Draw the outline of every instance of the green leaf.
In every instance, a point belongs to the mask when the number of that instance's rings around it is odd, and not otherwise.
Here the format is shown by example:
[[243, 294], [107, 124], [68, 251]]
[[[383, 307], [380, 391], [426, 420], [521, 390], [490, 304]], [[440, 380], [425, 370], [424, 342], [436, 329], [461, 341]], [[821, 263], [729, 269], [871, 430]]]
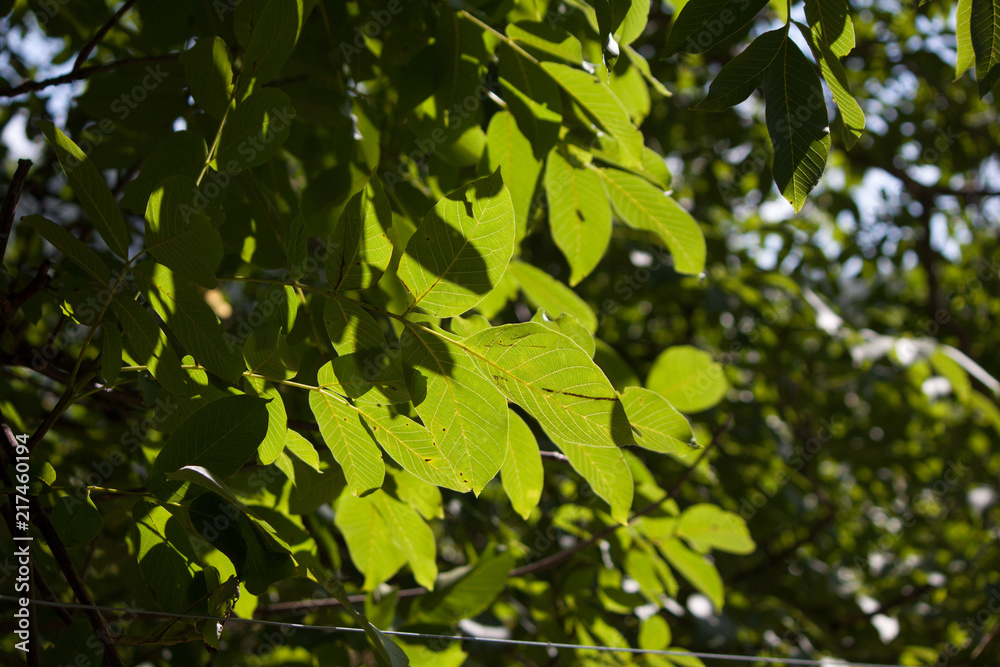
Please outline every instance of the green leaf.
[[693, 108], [705, 111], [722, 111], [747, 99], [760, 84], [763, 74], [777, 55], [785, 39], [785, 30], [781, 28], [762, 34], [725, 65], [712, 82], [707, 96]]
[[262, 375], [268, 378], [286, 380], [290, 379], [298, 373], [298, 359], [292, 347], [287, 343], [286, 336], [280, 334], [280, 327], [274, 323], [269, 323], [253, 331], [244, 343], [243, 354], [247, 369], [252, 373]]
[[134, 275], [156, 312], [196, 360], [211, 372], [233, 384], [243, 373], [244, 363], [215, 314], [193, 287], [177, 277], [170, 269], [162, 265], [147, 261], [139, 264], [135, 267]]
[[331, 237], [326, 262], [327, 280], [332, 290], [339, 292], [356, 289], [365, 289], [377, 283], [388, 266], [392, 255], [392, 245], [387, 234], [392, 224], [392, 214], [390, 204], [378, 177], [373, 175], [362, 191], [355, 194], [348, 202]]
[[189, 509], [192, 522], [203, 538], [220, 551], [230, 560], [238, 576], [244, 581], [247, 591], [254, 595], [262, 595], [272, 583], [291, 577], [295, 571], [296, 564], [285, 546], [281, 544], [259, 524], [255, 522], [229, 501], [214, 493], [209, 492], [201, 495], [192, 502]]
[[631, 227], [652, 232], [672, 254], [676, 272], [698, 276], [704, 269], [706, 252], [704, 235], [694, 218], [672, 198], [642, 178], [626, 172], [614, 169], [602, 169], [597, 172], [602, 175], [612, 202], [624, 221]]
[[185, 279], [203, 287], [212, 288], [217, 285], [215, 271], [224, 254], [221, 235], [212, 225], [210, 219], [193, 205], [198, 195], [198, 189], [193, 178], [183, 175], [174, 175], [162, 181], [149, 197], [145, 214], [146, 250], [158, 261]]
[[343, 493], [337, 501], [334, 521], [347, 544], [352, 561], [359, 571], [365, 575], [363, 590], [372, 590], [395, 574], [407, 561], [407, 554], [397, 545], [392, 528], [379, 511], [374, 494], [364, 497], [356, 497], [348, 493]]
[[205, 141], [201, 134], [194, 129], [171, 133], [156, 143], [144, 158], [141, 171], [135, 179], [125, 184], [121, 205], [130, 210], [140, 214], [144, 212], [150, 195], [159, 183], [169, 176], [178, 175], [186, 175], [192, 178], [197, 178], [206, 163], [208, 151]]
[[664, 351], [654, 362], [649, 372], [646, 383], [647, 388], [659, 394], [678, 410], [685, 413], [699, 412], [712, 407], [722, 400], [730, 387], [721, 364], [714, 362], [709, 354], [690, 346], [673, 346]]
[[328, 386], [350, 398], [356, 403], [373, 403], [396, 404], [409, 402], [411, 397], [398, 355], [371, 350], [363, 352], [348, 354], [333, 359], [330, 364], [333, 374]]
[[515, 242], [524, 236], [536, 186], [542, 165], [534, 156], [531, 142], [519, 129], [513, 115], [507, 110], [495, 113], [490, 122], [487, 133], [487, 164], [491, 172], [499, 171], [506, 175], [505, 183], [510, 195], [516, 223]]
[[[642, 35], [647, 25], [651, 4], [643, 0], [628, 0], [623, 4], [627, 4], [627, 11], [622, 19], [620, 24], [616, 30], [617, 41], [622, 48], [632, 43]], [[621, 0], [617, 0], [616, 5], [622, 4]]]
[[509, 552], [496, 555], [487, 555], [474, 565], [457, 568], [440, 575], [435, 592], [420, 599], [420, 608], [411, 615], [412, 620], [426, 623], [452, 625], [463, 619], [475, 617], [490, 607], [495, 599], [505, 587], [508, 575], [513, 565], [513, 557]]
[[243, 66], [240, 76], [241, 89], [246, 89], [254, 78], [261, 87], [277, 75], [294, 50], [304, 17], [303, 0], [247, 0], [237, 5], [233, 19], [235, 32], [240, 44], [244, 47]]
[[283, 399], [276, 387], [259, 378], [246, 378], [252, 392], [261, 398], [267, 399], [268, 425], [267, 431], [263, 441], [258, 448], [258, 459], [262, 465], [268, 465], [272, 463], [278, 458], [285, 446], [287, 431], [287, 414]]
[[574, 65], [582, 65], [583, 57], [582, 45], [579, 40], [566, 30], [546, 22], [535, 22], [523, 21], [508, 24], [505, 29], [507, 36], [522, 46], [531, 48]]
[[488, 177], [475, 181], [440, 200], [424, 219], [409, 241], [397, 272], [406, 289], [409, 308], [420, 307], [430, 314], [440, 317], [459, 315], [477, 305], [500, 280], [513, 253], [515, 222], [510, 196], [498, 170]]
[[411, 664], [408, 656], [394, 640], [370, 623], [364, 620], [364, 628], [367, 636], [375, 650], [377, 659], [381, 667], [407, 667]]
[[[462, 648], [461, 642], [452, 642], [443, 650], [437, 651], [423, 644], [399, 642], [399, 644], [405, 652], [410, 661], [411, 667], [461, 667], [466, 664], [468, 654]], [[422, 641], [418, 639], [414, 641]]]
[[587, 481], [597, 494], [609, 503], [612, 518], [624, 525], [628, 523], [628, 514], [632, 504], [634, 488], [631, 471], [619, 447], [590, 446], [553, 437], [554, 441], [567, 457], [572, 467]]
[[688, 507], [681, 516], [676, 535], [685, 538], [695, 550], [701, 553], [706, 553], [712, 549], [738, 554], [750, 554], [757, 546], [751, 537], [744, 520], [737, 514], [725, 511], [715, 505], [703, 503]]
[[957, 6], [956, 23], [957, 53], [955, 72], [956, 80], [976, 64], [976, 53], [973, 46], [971, 26], [972, 6], [972, 0], [958, 0]]
[[496, 317], [519, 292], [519, 286], [515, 278], [513, 277], [508, 264], [508, 268], [499, 282], [475, 308], [480, 312], [484, 318], [491, 318]]
[[981, 98], [991, 91], [1000, 77], [1000, 4], [992, 0], [972, 0], [971, 15], [971, 32], [972, 44], [976, 57], [976, 77], [979, 84], [979, 93]]
[[589, 332], [596, 331], [597, 319], [590, 306], [571, 289], [542, 270], [532, 265], [519, 261], [513, 261], [510, 266], [510, 272], [520, 285], [531, 306], [544, 309], [546, 313], [557, 315], [564, 313], [571, 315]]
[[172, 613], [183, 613], [190, 610], [192, 603], [204, 595], [205, 582], [195, 565], [194, 552], [181, 521], [164, 508], [145, 501], [140, 501], [133, 506], [132, 513], [135, 556], [143, 576], [161, 608]]
[[621, 392], [628, 386], [640, 386], [640, 382], [635, 371], [612, 346], [600, 339], [595, 339], [595, 351], [593, 358], [617, 391]]
[[540, 160], [544, 158], [557, 139], [563, 118], [562, 100], [557, 87], [553, 86], [550, 76], [536, 63], [528, 59], [504, 43], [498, 48], [500, 82], [509, 110], [516, 120], [521, 131], [530, 141], [536, 159]]
[[217, 119], [221, 119], [225, 113], [233, 93], [233, 77], [232, 68], [226, 43], [219, 36], [199, 38], [196, 43], [181, 55], [181, 63], [184, 67], [186, 81], [196, 103], [207, 113]]
[[507, 452], [501, 470], [502, 485], [515, 511], [526, 520], [538, 503], [543, 489], [544, 479], [544, 472], [538, 445], [534, 435], [523, 419], [511, 410], [508, 418], [510, 423]]
[[459, 316], [451, 318], [450, 325], [451, 332], [460, 337], [464, 338], [490, 327], [490, 322], [483, 316], [477, 313], [473, 313], [465, 317]]
[[356, 406], [364, 417], [375, 438], [385, 451], [403, 468], [428, 483], [462, 492], [468, 490], [469, 486], [468, 482], [461, 479], [438, 442], [425, 426], [397, 412], [389, 406], [377, 405], [364, 403]]
[[[450, 343], [432, 330], [414, 324], [408, 326], [403, 343], [403, 364], [411, 375], [419, 372], [422, 389], [414, 399], [416, 411], [465, 487], [478, 495], [499, 470], [505, 457], [508, 425], [506, 400], [497, 388], [477, 371], [474, 363], [460, 347]], [[416, 380], [411, 376], [410, 385], [415, 386]]]
[[805, 13], [813, 36], [817, 43], [825, 45], [836, 58], [844, 57], [855, 47], [855, 34], [847, 0], [805, 0]]
[[646, 650], [664, 650], [669, 646], [672, 636], [669, 626], [666, 621], [662, 616], [657, 614], [649, 617], [643, 621], [640, 627], [638, 641], [639, 647]]
[[268, 415], [264, 400], [250, 395], [230, 395], [204, 405], [178, 426], [167, 440], [153, 464], [145, 486], [162, 500], [174, 499], [182, 485], [166, 481], [165, 474], [187, 465], [202, 466], [223, 480], [239, 470], [255, 452], [267, 433]]
[[543, 62], [542, 67], [552, 78], [584, 111], [595, 119], [599, 127], [619, 142], [622, 150], [622, 157], [627, 167], [641, 167], [643, 136], [631, 121], [628, 111], [606, 83], [582, 70], [557, 63]]
[[381, 487], [385, 469], [381, 453], [372, 438], [358, 412], [344, 400], [322, 389], [334, 379], [330, 363], [319, 369], [318, 379], [321, 390], [310, 392], [309, 403], [325, 442], [343, 470], [351, 493], [359, 496]]
[[951, 386], [952, 391], [956, 398], [963, 402], [968, 401], [973, 390], [969, 376], [965, 369], [956, 361], [943, 351], [939, 349], [934, 351], [929, 358], [930, 362], [936, 373], [946, 378]]
[[625, 555], [624, 564], [624, 571], [639, 584], [640, 590], [645, 597], [652, 602], [659, 604], [663, 595], [676, 597], [678, 589], [678, 584], [668, 566], [651, 547], [643, 545], [629, 550]]
[[321, 471], [320, 464], [319, 453], [310, 441], [296, 431], [289, 429], [286, 435], [286, 439], [285, 450], [289, 452], [299, 460], [307, 465], [317, 472]]
[[106, 385], [114, 385], [118, 377], [122, 365], [123, 351], [122, 335], [115, 323], [111, 322], [103, 322], [102, 327], [103, 335], [102, 340], [101, 363], [101, 373]]
[[633, 428], [636, 444], [646, 449], [663, 453], [670, 453], [682, 458], [691, 454], [692, 450], [691, 442], [692, 436], [691, 428], [686, 418], [658, 393], [638, 387], [630, 387], [623, 392], [621, 396], [628, 418]]
[[593, 359], [596, 349], [596, 342], [594, 336], [582, 326], [576, 318], [571, 315], [564, 313], [552, 320], [543, 309], [539, 308], [531, 319], [531, 321], [540, 323], [552, 330], [566, 336], [578, 345]]
[[707, 596], [717, 610], [721, 612], [724, 602], [724, 594], [723, 583], [716, 567], [704, 556], [692, 551], [685, 547], [679, 539], [674, 538], [662, 542], [658, 546], [663, 555], [670, 564], [674, 568], [698, 590]]
[[680, 11], [670, 30], [661, 54], [661, 59], [669, 58], [680, 51], [695, 54], [703, 53], [713, 46], [731, 37], [752, 21], [761, 10], [768, 4], [768, 0], [689, 0]]
[[472, 336], [458, 344], [471, 354], [480, 372], [492, 381], [509, 400], [519, 405], [538, 420], [547, 433], [558, 443], [569, 442], [588, 447], [612, 447], [633, 444], [630, 428], [622, 405], [606, 377], [581, 348], [564, 335], [554, 332], [541, 324], [529, 322], [495, 327]]
[[396, 497], [407, 503], [421, 514], [427, 520], [444, 517], [441, 492], [439, 488], [420, 479], [405, 470], [394, 468], [387, 468], [396, 485], [395, 492]]
[[230, 113], [222, 130], [215, 159], [216, 169], [234, 176], [247, 169], [263, 164], [275, 156], [287, 138], [296, 113], [291, 106], [289, 97], [283, 92], [275, 88], [261, 88], [236, 105]]
[[553, 149], [547, 159], [544, 180], [544, 185], [549, 213], [549, 222], [553, 239], [566, 258], [571, 268], [570, 285], [574, 286], [590, 274], [601, 260], [610, 241], [612, 228], [611, 208], [601, 186], [601, 178], [590, 169], [576, 167], [560, 153], [558, 149]]
[[615, 519], [625, 522], [632, 497], [631, 474], [617, 446], [633, 444], [630, 428], [622, 406], [609, 382], [585, 352], [568, 338], [538, 323], [530, 322], [493, 328], [472, 336], [460, 344], [472, 355], [480, 371], [494, 383], [509, 400], [518, 404], [539, 421], [546, 432], [567, 456], [571, 463], [610, 505]]
[[387, 345], [384, 333], [379, 325], [366, 308], [355, 301], [333, 297], [328, 297], [324, 306], [324, 323], [332, 345], [339, 355], [343, 355], [362, 351], [386, 349]]
[[436, 560], [436, 545], [434, 533], [424, 520], [414, 509], [379, 490], [372, 496], [380, 515], [388, 526], [398, 549], [405, 555], [418, 584], [432, 591], [438, 574]]
[[107, 265], [96, 252], [62, 226], [39, 215], [30, 215], [22, 217], [21, 222], [33, 229], [65, 256], [82, 268], [90, 275], [103, 287], [108, 285], [110, 281], [110, 273]]
[[631, 64], [635, 67], [650, 86], [660, 95], [664, 97], [670, 97], [671, 93], [661, 82], [652, 75], [649, 63], [642, 55], [631, 46], [626, 45], [622, 49]]
[[100, 534], [103, 526], [103, 520], [99, 511], [90, 496], [89, 490], [83, 490], [83, 494], [63, 495], [56, 500], [51, 516], [51, 522], [66, 547], [73, 547], [89, 543]]
[[792, 205], [795, 211], [800, 211], [809, 192], [817, 185], [825, 167], [830, 145], [827, 110], [819, 77], [812, 65], [791, 39], [787, 38], [763, 78], [762, 85], [766, 103], [766, 122], [774, 150], [773, 169], [774, 178], [782, 194]]
[[48, 142], [52, 147], [80, 204], [104, 241], [113, 252], [123, 259], [128, 259], [128, 249], [130, 242], [130, 233], [118, 205], [99, 171], [87, 155], [49, 120], [38, 120], [37, 122]]
[[863, 132], [865, 125], [865, 117], [863, 111], [851, 93], [845, 69], [837, 56], [831, 51], [829, 47], [817, 40], [815, 34], [807, 32], [801, 24], [797, 24], [803, 34], [810, 45], [835, 102], [840, 110], [844, 125], [844, 140], [846, 149], [851, 149]]
[[181, 367], [180, 360], [152, 315], [129, 295], [117, 294], [112, 302], [111, 309], [123, 330], [123, 347], [138, 364], [145, 365], [159, 384], [169, 391], [183, 397], [190, 393], [187, 376]]

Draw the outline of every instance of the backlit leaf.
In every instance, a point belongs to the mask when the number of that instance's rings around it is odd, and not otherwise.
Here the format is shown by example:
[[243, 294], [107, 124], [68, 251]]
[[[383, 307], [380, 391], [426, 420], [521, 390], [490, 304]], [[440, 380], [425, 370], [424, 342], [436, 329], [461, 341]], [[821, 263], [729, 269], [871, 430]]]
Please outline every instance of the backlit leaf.
[[601, 178], [591, 170], [576, 167], [557, 150], [553, 149], [547, 158], [544, 179], [544, 184], [549, 214], [549, 222], [553, 239], [566, 258], [571, 268], [570, 285], [575, 285], [592, 272], [604, 254], [610, 241], [612, 228], [611, 209], [601, 185]]
[[513, 252], [515, 221], [509, 193], [498, 170], [490, 176], [473, 182], [441, 199], [427, 215], [408, 242], [398, 273], [408, 292], [407, 298], [411, 309], [418, 306], [437, 317], [460, 315], [480, 302], [502, 277]]
[[159, 262], [187, 280], [206, 288], [213, 288], [217, 284], [215, 270], [223, 256], [223, 246], [220, 234], [212, 225], [208, 217], [195, 207], [195, 196], [198, 192], [194, 179], [184, 175], [174, 175], [162, 181], [149, 197], [145, 214], [146, 232], [146, 249]]

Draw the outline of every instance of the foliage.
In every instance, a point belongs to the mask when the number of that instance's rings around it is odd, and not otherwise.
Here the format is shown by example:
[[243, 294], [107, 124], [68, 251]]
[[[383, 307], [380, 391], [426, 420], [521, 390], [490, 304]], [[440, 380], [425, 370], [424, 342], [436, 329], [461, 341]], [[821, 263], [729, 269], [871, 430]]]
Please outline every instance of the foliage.
[[[998, 6], [994, 0], [931, 0], [918, 7], [845, 0], [687, 0], [481, 0], [476, 2], [263, 0], [199, 2], [0, 2], [11, 52], [0, 67], [5, 168], [32, 149], [38, 162], [24, 187], [11, 183], [5, 213], [22, 204], [6, 250], [0, 359], [11, 372], [0, 405], [12, 433], [30, 433], [34, 596], [173, 613], [354, 627], [352, 634], [127, 613], [109, 635], [99, 614], [73, 616], [36, 606], [35, 646], [43, 664], [73, 664], [77, 657], [114, 664], [702, 664], [692, 657], [488, 645], [383, 633], [497, 633], [523, 641], [925, 664], [944, 656], [988, 665], [1000, 624], [989, 603], [997, 588], [998, 367], [992, 322], [1000, 307], [997, 286], [996, 107]], [[16, 532], [7, 478], [6, 530]]]

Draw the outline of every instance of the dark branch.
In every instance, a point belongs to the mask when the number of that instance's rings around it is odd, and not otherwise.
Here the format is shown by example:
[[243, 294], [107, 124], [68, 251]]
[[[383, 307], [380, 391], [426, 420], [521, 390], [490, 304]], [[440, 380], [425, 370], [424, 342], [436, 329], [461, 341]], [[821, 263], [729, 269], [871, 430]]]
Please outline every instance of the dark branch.
[[80, 80], [86, 79], [95, 74], [126, 66], [148, 63], [170, 61], [175, 60], [180, 56], [176, 52], [164, 55], [132, 58], [125, 59], [103, 64], [80, 68], [67, 74], [40, 81], [27, 81], [15, 87], [0, 90], [0, 98], [7, 97], [14, 97], [43, 89], [48, 87], [70, 83]]
[[127, 0], [119, 9], [95, 34], [80, 51], [74, 63], [73, 72], [79, 71], [91, 53], [102, 40], [111, 28], [115, 26], [126, 12], [135, 4], [136, 0]]
[[[36, 497], [29, 495], [28, 500], [33, 523], [42, 534], [54, 558], [59, 565], [67, 581], [80, 603], [87, 606], [85, 613], [99, 639], [104, 647], [104, 657], [106, 662], [113, 667], [125, 667], [113, 639], [114, 635], [108, 623], [98, 610], [94, 608], [94, 603], [62, 542]], [[5, 437], [0, 439], [4, 444], [4, 452], [9, 461], [14, 461], [17, 445], [13, 433], [5, 422], [1, 426]]]
[[32, 163], [29, 159], [20, 159], [10, 184], [0, 212], [0, 263], [4, 258], [8, 241], [11, 231], [17, 206]]

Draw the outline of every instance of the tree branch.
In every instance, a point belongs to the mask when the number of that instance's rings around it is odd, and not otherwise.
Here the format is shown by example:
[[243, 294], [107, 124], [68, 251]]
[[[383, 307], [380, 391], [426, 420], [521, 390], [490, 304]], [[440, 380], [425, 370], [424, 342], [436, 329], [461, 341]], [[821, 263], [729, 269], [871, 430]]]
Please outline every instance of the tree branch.
[[0, 98], [13, 97], [40, 90], [48, 87], [70, 83], [80, 80], [86, 79], [95, 74], [126, 66], [157, 62], [174, 61], [180, 56], [176, 52], [164, 55], [128, 58], [103, 64], [80, 68], [63, 75], [40, 81], [27, 81], [13, 88], [0, 89]]
[[9, 185], [0, 214], [0, 263], [4, 258], [8, 241], [11, 231], [17, 206], [32, 163], [30, 159], [19, 159], [16, 170]]
[[79, 52], [72, 69], [73, 72], [79, 71], [91, 53], [110, 30], [111, 28], [115, 26], [126, 12], [135, 4], [136, 0], [126, 0], [119, 9], [95, 34], [84, 46]]

